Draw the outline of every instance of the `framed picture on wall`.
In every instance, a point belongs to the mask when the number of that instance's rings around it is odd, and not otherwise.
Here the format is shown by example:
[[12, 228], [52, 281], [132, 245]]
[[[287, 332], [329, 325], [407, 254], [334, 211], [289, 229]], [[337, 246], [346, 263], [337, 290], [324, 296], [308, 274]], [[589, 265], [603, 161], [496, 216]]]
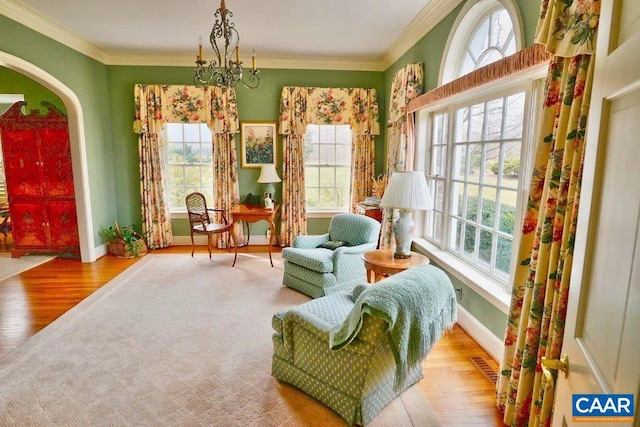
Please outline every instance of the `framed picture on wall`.
[[241, 166], [244, 168], [259, 168], [264, 164], [276, 164], [276, 158], [277, 122], [241, 122], [241, 151], [242, 161]]

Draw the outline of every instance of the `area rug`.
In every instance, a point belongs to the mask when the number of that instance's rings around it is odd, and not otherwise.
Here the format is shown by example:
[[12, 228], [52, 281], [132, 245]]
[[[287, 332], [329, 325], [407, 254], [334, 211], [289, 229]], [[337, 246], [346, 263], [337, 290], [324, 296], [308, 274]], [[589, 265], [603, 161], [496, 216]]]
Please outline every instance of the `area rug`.
[[[274, 312], [307, 301], [308, 297], [281, 285], [283, 272], [280, 254], [274, 255], [275, 268], [271, 267], [267, 254], [243, 254], [232, 269], [232, 254], [216, 254], [212, 262], [206, 256], [170, 255], [148, 255], [13, 351], [0, 361], [0, 425], [128, 426], [139, 425], [170, 426], [338, 426], [346, 424], [334, 412], [299, 390], [271, 377], [272, 336], [271, 319]], [[388, 405], [369, 426], [408, 426], [437, 424], [417, 384]]]
[[0, 256], [0, 281], [49, 261], [55, 258], [54, 256], [32, 255], [28, 255], [17, 258], [11, 258], [9, 253], [2, 253]]

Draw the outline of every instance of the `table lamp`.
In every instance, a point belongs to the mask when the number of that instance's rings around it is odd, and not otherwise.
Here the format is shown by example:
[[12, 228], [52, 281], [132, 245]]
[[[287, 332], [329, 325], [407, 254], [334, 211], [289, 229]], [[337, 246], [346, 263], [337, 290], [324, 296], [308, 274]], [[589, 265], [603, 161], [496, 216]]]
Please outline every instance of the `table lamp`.
[[261, 167], [261, 172], [257, 182], [265, 184], [264, 189], [264, 204], [266, 208], [271, 209], [274, 207], [274, 203], [273, 196], [275, 189], [273, 183], [277, 182], [281, 182], [281, 180], [277, 173], [276, 169], [274, 164], [263, 164]]
[[433, 203], [424, 173], [423, 172], [401, 171], [395, 171], [392, 174], [381, 201], [380, 206], [386, 208], [392, 208], [399, 209], [400, 213], [393, 225], [393, 230], [396, 243], [396, 250], [393, 257], [404, 259], [411, 257], [411, 250], [412, 235], [415, 228], [415, 225], [411, 215], [412, 210], [427, 210], [433, 208]]

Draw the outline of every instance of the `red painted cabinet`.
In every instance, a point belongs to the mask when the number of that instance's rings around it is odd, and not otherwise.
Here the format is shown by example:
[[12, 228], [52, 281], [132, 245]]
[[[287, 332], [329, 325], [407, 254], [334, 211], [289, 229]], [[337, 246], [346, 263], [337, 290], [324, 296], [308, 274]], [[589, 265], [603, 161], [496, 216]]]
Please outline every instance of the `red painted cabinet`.
[[68, 126], [66, 117], [51, 105], [47, 103], [48, 113], [43, 116], [36, 109], [26, 116], [20, 112], [26, 102], [20, 102], [13, 105], [4, 115], [0, 116], [0, 135], [4, 159], [7, 189], [14, 241], [12, 256], [17, 257], [29, 253], [66, 253], [79, 256], [79, 241]]

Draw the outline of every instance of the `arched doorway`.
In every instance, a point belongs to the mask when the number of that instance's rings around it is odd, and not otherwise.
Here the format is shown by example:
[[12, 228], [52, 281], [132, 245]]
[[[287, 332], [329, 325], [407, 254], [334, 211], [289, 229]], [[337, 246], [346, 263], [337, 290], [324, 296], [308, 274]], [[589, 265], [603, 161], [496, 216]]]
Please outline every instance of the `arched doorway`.
[[96, 260], [96, 254], [92, 216], [90, 200], [83, 115], [80, 101], [71, 89], [47, 72], [32, 64], [16, 56], [0, 51], [0, 65], [18, 72], [31, 78], [46, 87], [58, 96], [63, 102], [67, 111], [71, 149], [73, 175], [80, 242], [81, 260], [85, 262], [92, 262]]

